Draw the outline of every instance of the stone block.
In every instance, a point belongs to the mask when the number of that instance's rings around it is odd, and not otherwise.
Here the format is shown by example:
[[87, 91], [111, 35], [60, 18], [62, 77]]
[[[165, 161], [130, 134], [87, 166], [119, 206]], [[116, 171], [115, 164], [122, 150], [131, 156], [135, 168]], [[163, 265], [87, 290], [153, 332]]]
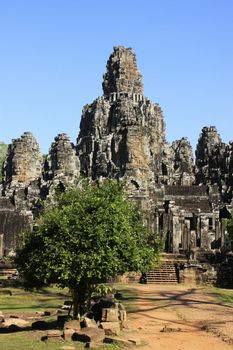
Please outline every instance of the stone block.
[[118, 312], [118, 316], [120, 321], [125, 322], [127, 321], [127, 317], [126, 312], [125, 310], [119, 310]]
[[121, 303], [116, 303], [119, 310], [125, 310], [125, 306]]
[[100, 328], [104, 329], [105, 334], [111, 336], [116, 336], [120, 334], [120, 323], [118, 322], [103, 322], [100, 324]]
[[73, 334], [77, 331], [73, 329], [65, 329], [63, 333], [63, 337], [65, 341], [69, 341], [73, 340]]
[[29, 322], [23, 319], [17, 318], [5, 318], [4, 322], [1, 322], [0, 324], [0, 328], [8, 328], [12, 326], [13, 329], [13, 326], [17, 326], [18, 327], [23, 328], [29, 325]]
[[50, 329], [47, 334], [47, 338], [49, 339], [50, 338], [61, 338], [62, 334], [62, 332], [57, 329]]
[[103, 342], [103, 341], [105, 337], [105, 333], [103, 329], [97, 328], [89, 328], [87, 327], [75, 332], [73, 335], [73, 340], [74, 340], [86, 343], [98, 343]]
[[133, 341], [132, 340], [122, 339], [124, 338], [115, 337], [107, 336], [109, 337], [105, 337], [105, 342], [109, 344], [114, 343], [118, 344], [122, 346], [128, 346], [126, 347], [130, 346], [135, 345]]
[[84, 318], [81, 323], [81, 326], [85, 328], [86, 327], [92, 327], [96, 328], [98, 327], [97, 324], [94, 319], [91, 319], [87, 317], [84, 317]]
[[80, 329], [80, 321], [78, 320], [70, 320], [66, 322], [65, 321], [64, 328], [65, 329], [81, 330]]
[[117, 322], [119, 318], [118, 317], [118, 309], [109, 308], [106, 308], [102, 309], [102, 314], [101, 321], [104, 322]]

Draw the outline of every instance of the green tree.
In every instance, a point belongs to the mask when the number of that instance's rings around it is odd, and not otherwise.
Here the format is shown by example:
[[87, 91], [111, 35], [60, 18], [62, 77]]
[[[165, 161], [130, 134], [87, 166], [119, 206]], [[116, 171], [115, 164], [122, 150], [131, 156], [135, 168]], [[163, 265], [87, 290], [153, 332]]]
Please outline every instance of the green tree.
[[96, 284], [100, 283], [119, 274], [129, 271], [147, 271], [155, 260], [156, 244], [151, 244], [151, 234], [146, 229], [136, 208], [130, 201], [125, 199], [124, 184], [120, 182], [106, 180], [100, 184], [84, 184], [82, 189], [70, 189], [57, 196], [55, 204], [45, 208], [43, 213], [39, 219], [35, 231], [24, 234], [23, 245], [17, 250], [16, 261], [17, 267], [28, 287], [36, 287], [56, 283], [62, 287], [67, 287], [72, 291], [73, 301], [73, 314], [74, 318], [83, 313], [85, 303]]
[[0, 183], [2, 183], [3, 179], [3, 165], [6, 158], [7, 150], [8, 147], [5, 143], [1, 142], [0, 142]]

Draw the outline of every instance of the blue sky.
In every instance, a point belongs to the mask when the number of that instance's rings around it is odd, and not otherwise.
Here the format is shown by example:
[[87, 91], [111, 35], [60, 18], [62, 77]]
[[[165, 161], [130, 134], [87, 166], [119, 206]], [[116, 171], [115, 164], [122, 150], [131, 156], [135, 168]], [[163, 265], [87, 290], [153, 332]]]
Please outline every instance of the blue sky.
[[167, 127], [167, 138], [169, 142], [186, 135], [195, 147], [202, 126], [215, 125], [226, 143], [233, 138], [233, 130], [232, 126], [233, 108], [233, 0], [119, 0], [115, 1], [95, 0], [0, 0], [0, 140], [9, 143], [12, 138], [17, 138], [25, 131], [32, 131], [39, 143], [43, 153], [47, 153], [51, 143], [58, 133], [66, 132], [75, 144], [78, 133], [81, 114], [83, 106], [102, 94], [102, 76], [113, 46], [121, 45], [132, 47], [137, 56], [138, 66], [144, 78], [145, 95], [162, 107]]

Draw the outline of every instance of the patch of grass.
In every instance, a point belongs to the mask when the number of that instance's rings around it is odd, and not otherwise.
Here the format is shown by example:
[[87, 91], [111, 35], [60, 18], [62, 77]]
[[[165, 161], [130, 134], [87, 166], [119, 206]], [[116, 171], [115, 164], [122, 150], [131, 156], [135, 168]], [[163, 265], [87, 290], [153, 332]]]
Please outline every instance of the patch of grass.
[[70, 299], [67, 289], [62, 290], [56, 287], [51, 287], [40, 290], [33, 292], [28, 292], [21, 288], [8, 288], [0, 288], [0, 310], [4, 313], [15, 312], [16, 313], [28, 312], [43, 311], [47, 309], [56, 309], [63, 305], [64, 300]]
[[[22, 316], [39, 311], [51, 310], [59, 308], [63, 304], [65, 300], [71, 299], [67, 289], [60, 289], [56, 287], [51, 287], [33, 292], [28, 292], [21, 288], [6, 288], [0, 287], [0, 310], [5, 314], [14, 314]], [[47, 335], [46, 331], [27, 330], [23, 331], [8, 333], [0, 333], [0, 349], [3, 350], [60, 350], [64, 346], [73, 346], [75, 349], [80, 350], [84, 348], [84, 344], [77, 342], [69, 342], [61, 340], [51, 341], [42, 341], [41, 338]], [[101, 345], [101, 350], [114, 350], [122, 348], [122, 345], [114, 344]], [[126, 289], [124, 293], [124, 300], [130, 301], [133, 294], [131, 291]], [[46, 319], [44, 320], [53, 322], [57, 316], [46, 317]]]
[[214, 288], [210, 293], [218, 298], [220, 301], [233, 306], [233, 290], [229, 290], [218, 288]]
[[122, 298], [118, 301], [123, 303], [128, 313], [136, 311], [135, 310], [135, 302], [136, 304], [139, 300], [139, 295], [137, 290], [133, 288], [133, 285], [125, 285], [117, 284], [113, 287], [122, 295]]
[[46, 342], [47, 341], [41, 341], [41, 337], [46, 334], [45, 333], [39, 332], [29, 331], [31, 332], [21, 332], [6, 334], [1, 334], [0, 337], [0, 349], [3, 350], [16, 350], [14, 349], [21, 350], [47, 350], [45, 349], [53, 350], [57, 350], [59, 349], [66, 344], [71, 346], [71, 343], [64, 342], [62, 341], [63, 340], [54, 342], [50, 341]]
[[[6, 334], [0, 334], [0, 349], [3, 350], [60, 350], [64, 346], [71, 346], [78, 350], [84, 349], [84, 343], [68, 341], [58, 340], [46, 341], [42, 341], [41, 338], [47, 333], [39, 331], [35, 332], [34, 330], [29, 332], [21, 332]], [[111, 350], [115, 350], [123, 347], [116, 344], [112, 344], [104, 345], [101, 346], [101, 350], [105, 350], [106, 349]], [[92, 348], [93, 350], [96, 348]]]

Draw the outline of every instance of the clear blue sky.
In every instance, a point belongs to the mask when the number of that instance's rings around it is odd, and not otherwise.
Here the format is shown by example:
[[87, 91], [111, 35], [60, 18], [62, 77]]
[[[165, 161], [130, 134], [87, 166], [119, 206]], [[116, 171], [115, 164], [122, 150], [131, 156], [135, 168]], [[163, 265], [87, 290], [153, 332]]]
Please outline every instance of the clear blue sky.
[[169, 142], [186, 135], [195, 147], [202, 126], [215, 125], [226, 143], [233, 138], [232, 120], [233, 116], [233, 0], [87, 0], [0, 0], [0, 140], [9, 143], [12, 138], [17, 138], [25, 131], [32, 131], [41, 146], [42, 153], [47, 153], [49, 147], [57, 133], [67, 132], [74, 143], [78, 134], [81, 112], [84, 105], [91, 102], [102, 93], [102, 76], [105, 71], [106, 62], [114, 46], [121, 45], [132, 47], [137, 56], [138, 66], [144, 77], [145, 95], [153, 101], [159, 103], [164, 112], [167, 128], [167, 138]]

